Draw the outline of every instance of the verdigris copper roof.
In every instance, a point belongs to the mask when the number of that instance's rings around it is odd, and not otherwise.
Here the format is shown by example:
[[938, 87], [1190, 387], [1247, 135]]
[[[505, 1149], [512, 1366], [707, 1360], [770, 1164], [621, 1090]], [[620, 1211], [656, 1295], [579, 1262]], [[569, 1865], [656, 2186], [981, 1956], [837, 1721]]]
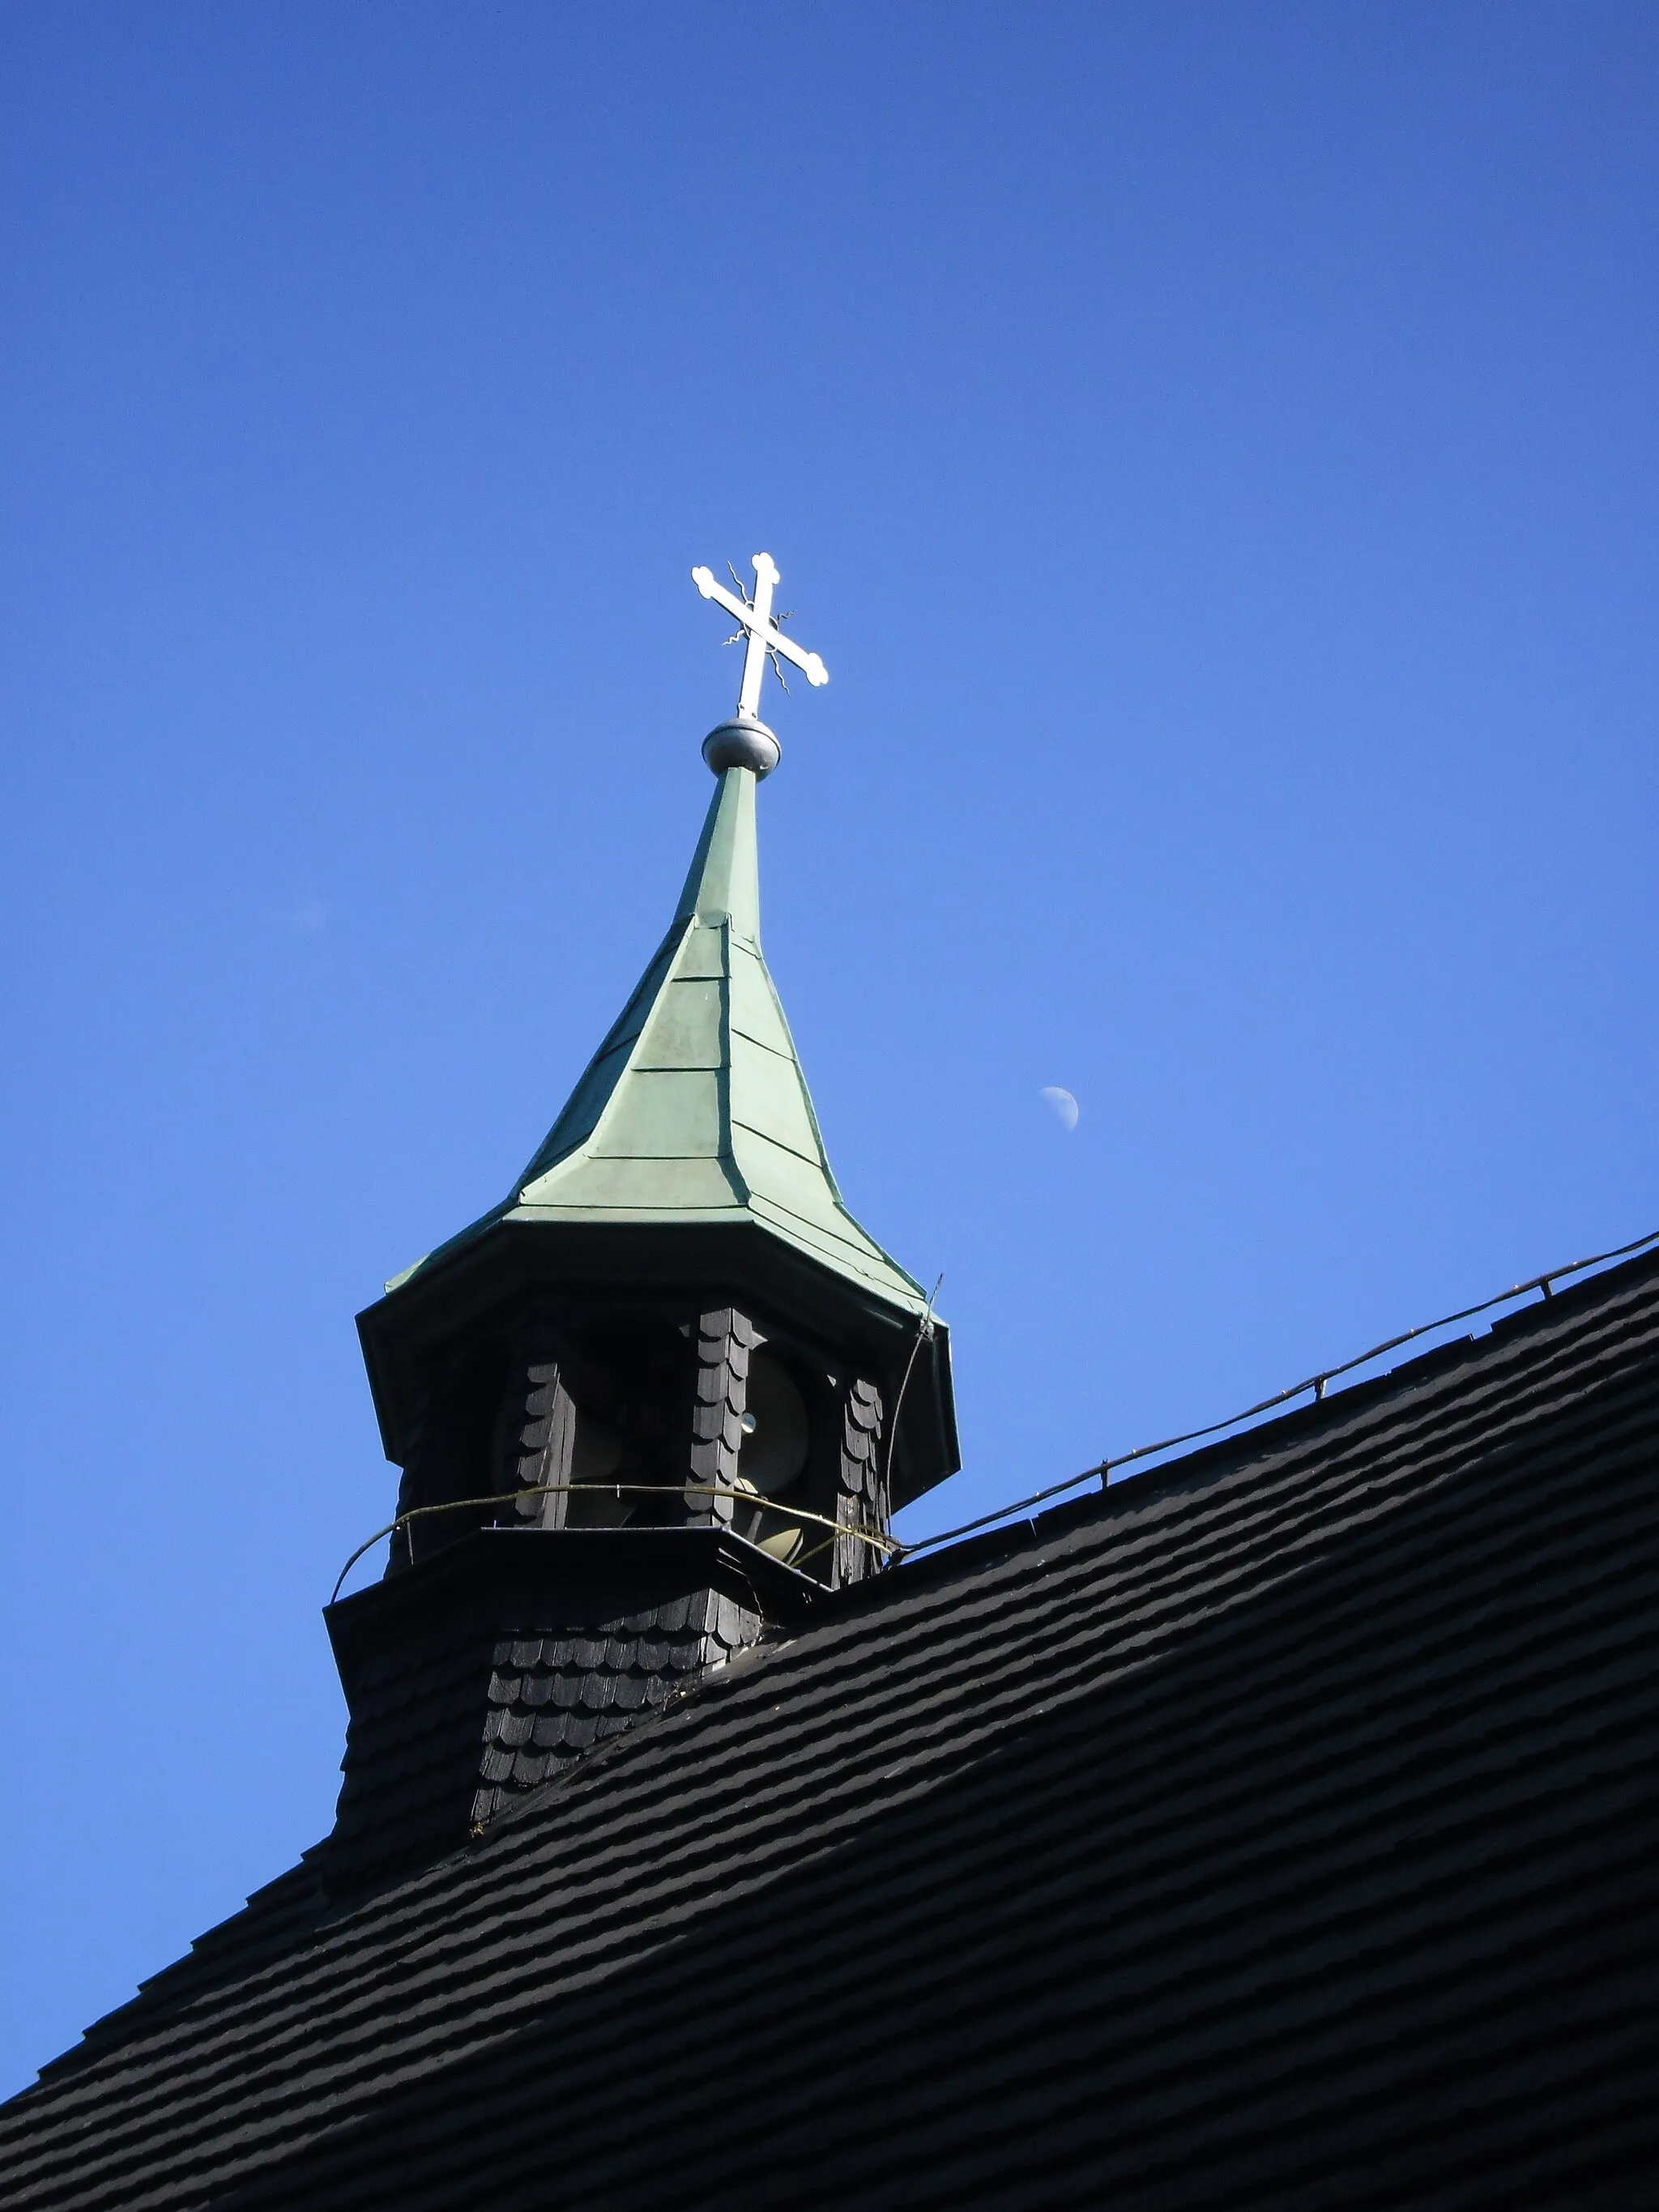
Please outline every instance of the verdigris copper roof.
[[918, 1284], [881, 1249], [848, 1211], [830, 1168], [802, 1067], [760, 940], [755, 774], [744, 766], [723, 769], [672, 926], [629, 1000], [543, 1144], [503, 1203], [386, 1286], [395, 1290], [445, 1253], [499, 1222], [531, 1224], [757, 1224], [889, 1304], [920, 1314], [927, 1303]]

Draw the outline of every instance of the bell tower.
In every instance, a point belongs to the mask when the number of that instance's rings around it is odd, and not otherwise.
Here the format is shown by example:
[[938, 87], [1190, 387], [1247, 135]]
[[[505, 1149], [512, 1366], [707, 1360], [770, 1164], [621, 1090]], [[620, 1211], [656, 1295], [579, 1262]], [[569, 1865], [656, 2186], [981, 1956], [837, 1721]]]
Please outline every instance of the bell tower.
[[774, 1626], [799, 1620], [836, 1590], [884, 1570], [892, 1513], [957, 1467], [947, 1332], [922, 1291], [853, 1218], [832, 1175], [794, 1044], [760, 945], [756, 799], [781, 750], [757, 711], [765, 665], [786, 658], [820, 684], [828, 673], [771, 616], [776, 568], [758, 554], [752, 599], [694, 569], [697, 589], [733, 614], [746, 654], [738, 711], [703, 742], [716, 786], [672, 922], [629, 1001], [530, 1164], [500, 1204], [392, 1282], [357, 1323], [386, 1451], [403, 1472], [386, 1577], [326, 1612], [350, 1711], [339, 1813], [324, 1860], [330, 1885], [345, 1891], [458, 1844], [507, 1803]]

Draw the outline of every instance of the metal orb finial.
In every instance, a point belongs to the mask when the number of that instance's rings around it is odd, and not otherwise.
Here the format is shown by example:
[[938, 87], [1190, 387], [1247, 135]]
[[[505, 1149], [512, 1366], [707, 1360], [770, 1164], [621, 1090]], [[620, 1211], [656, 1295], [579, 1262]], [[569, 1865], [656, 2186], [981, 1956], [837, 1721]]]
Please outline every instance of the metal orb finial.
[[734, 766], [750, 769], [758, 780], [769, 775], [780, 761], [781, 747], [775, 733], [757, 718], [739, 715], [718, 725], [703, 741], [702, 749], [703, 758], [715, 774]]

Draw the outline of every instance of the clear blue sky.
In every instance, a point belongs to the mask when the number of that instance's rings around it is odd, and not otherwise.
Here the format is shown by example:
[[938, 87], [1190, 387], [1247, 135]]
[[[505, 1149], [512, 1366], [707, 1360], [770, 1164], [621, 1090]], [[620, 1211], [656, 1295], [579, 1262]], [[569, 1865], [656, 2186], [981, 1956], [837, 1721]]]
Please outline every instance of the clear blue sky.
[[[319, 1611], [343, 1556], [391, 1508], [351, 1319], [387, 1275], [495, 1200], [531, 1153], [665, 925], [709, 790], [696, 749], [738, 673], [686, 570], [769, 549], [832, 685], [775, 702], [787, 757], [761, 796], [766, 939], [848, 1201], [917, 1276], [945, 1271], [968, 1468], [912, 1525], [954, 1520], [1163, 1431], [1208, 1419], [1418, 1319], [1659, 1224], [1654, 1017], [1659, 14], [1648, 5], [786, 6], [761, 21], [683, 7], [37, 2], [0, 9], [0, 405], [3, 405], [4, 1314], [0, 2087], [14, 2085], [328, 1827], [343, 1716]], [[1051, 1084], [1081, 1102], [1069, 1135], [1038, 1097]]]

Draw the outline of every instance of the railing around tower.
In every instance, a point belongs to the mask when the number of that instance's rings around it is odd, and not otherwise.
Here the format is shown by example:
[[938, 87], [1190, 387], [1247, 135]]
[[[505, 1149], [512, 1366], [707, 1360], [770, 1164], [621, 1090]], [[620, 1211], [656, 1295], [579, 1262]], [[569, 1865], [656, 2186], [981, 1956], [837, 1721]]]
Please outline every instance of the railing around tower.
[[340, 1571], [328, 1603], [334, 1604], [352, 1568], [381, 1540], [404, 1536], [410, 1565], [416, 1565], [415, 1524], [441, 1515], [514, 1504], [519, 1500], [556, 1494], [570, 1495], [598, 1487], [619, 1496], [668, 1497], [686, 1500], [702, 1496], [712, 1502], [726, 1499], [758, 1511], [787, 1512], [789, 1521], [811, 1523], [825, 1533], [819, 1541], [790, 1564], [797, 1572], [839, 1541], [855, 1540], [871, 1547], [878, 1565], [885, 1565], [905, 1548], [899, 1540], [879, 1531], [834, 1518], [792, 1504], [779, 1510], [754, 1491], [730, 1485], [686, 1483], [670, 1485], [605, 1482], [601, 1485], [571, 1483], [539, 1484], [475, 1498], [454, 1499], [411, 1509], [373, 1534], [351, 1553]]

